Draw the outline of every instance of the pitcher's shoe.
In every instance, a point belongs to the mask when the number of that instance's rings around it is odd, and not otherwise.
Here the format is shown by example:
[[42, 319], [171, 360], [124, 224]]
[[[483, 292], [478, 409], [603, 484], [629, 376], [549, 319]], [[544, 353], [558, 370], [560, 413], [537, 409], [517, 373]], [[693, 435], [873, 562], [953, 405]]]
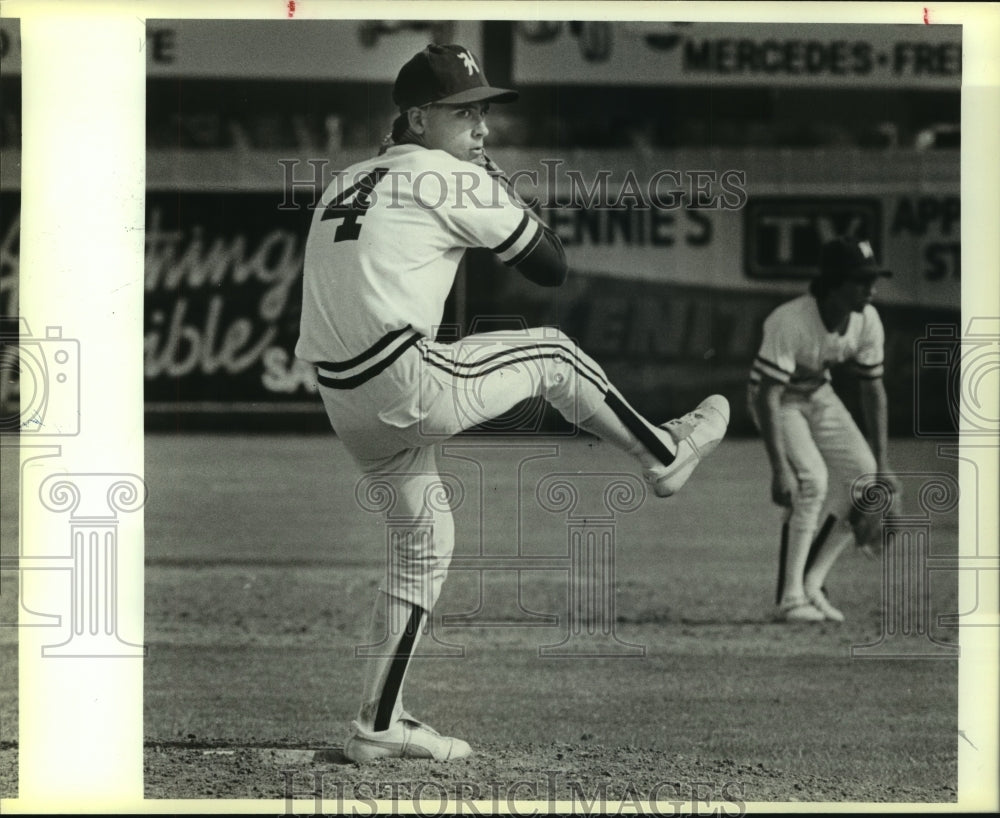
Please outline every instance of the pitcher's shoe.
[[814, 590], [807, 589], [806, 594], [807, 599], [810, 604], [824, 615], [825, 619], [836, 622], [844, 622], [845, 620], [843, 613], [832, 605], [827, 598], [822, 589]]
[[472, 752], [469, 744], [460, 739], [441, 736], [435, 729], [406, 715], [385, 731], [366, 731], [356, 720], [351, 723], [352, 731], [344, 746], [343, 755], [353, 762], [366, 762], [381, 758], [420, 758], [447, 761], [469, 756]]
[[660, 497], [671, 497], [685, 484], [701, 460], [713, 452], [725, 435], [730, 417], [729, 401], [723, 395], [711, 395], [704, 400], [692, 411], [659, 427], [655, 432], [663, 439], [668, 438], [677, 447], [674, 461], [668, 466], [660, 465], [644, 470], [644, 477], [653, 487], [654, 493]]
[[778, 607], [775, 619], [782, 622], [822, 622], [827, 619], [822, 612], [812, 604], [804, 599], [782, 602]]

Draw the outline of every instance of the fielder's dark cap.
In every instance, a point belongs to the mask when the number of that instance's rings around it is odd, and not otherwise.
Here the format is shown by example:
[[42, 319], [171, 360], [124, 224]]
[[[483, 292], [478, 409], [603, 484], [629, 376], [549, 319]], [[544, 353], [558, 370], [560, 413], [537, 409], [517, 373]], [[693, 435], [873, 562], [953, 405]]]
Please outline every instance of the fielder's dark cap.
[[448, 104], [462, 104], [486, 101], [502, 102], [514, 102], [518, 97], [518, 92], [490, 86], [480, 66], [478, 59], [465, 47], [458, 45], [429, 45], [405, 64], [398, 73], [393, 90], [393, 100], [402, 111], [431, 103]]
[[880, 266], [869, 241], [846, 237], [840, 237], [825, 243], [821, 248], [820, 263], [820, 276], [829, 280], [842, 280], [860, 278], [865, 279], [881, 277], [891, 277], [892, 272]]

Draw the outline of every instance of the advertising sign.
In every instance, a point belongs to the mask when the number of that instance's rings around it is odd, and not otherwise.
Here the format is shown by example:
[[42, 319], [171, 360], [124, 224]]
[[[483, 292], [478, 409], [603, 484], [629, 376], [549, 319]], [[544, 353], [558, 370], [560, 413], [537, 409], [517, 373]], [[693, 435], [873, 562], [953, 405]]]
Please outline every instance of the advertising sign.
[[311, 20], [306, 24], [298, 20], [148, 20], [146, 29], [147, 77], [197, 77], [251, 79], [356, 80], [393, 82], [400, 65], [431, 42], [460, 42], [481, 55], [480, 23], [476, 21], [418, 20]]
[[[956, 182], [937, 161], [918, 174], [907, 155], [881, 158], [881, 175], [866, 170], [830, 186], [820, 168], [812, 179], [746, 166], [746, 184], [734, 176], [723, 186], [723, 171], [678, 186], [676, 178], [659, 188], [659, 207], [639, 194], [650, 187], [632, 184], [627, 174], [611, 172], [605, 190], [585, 175], [582, 186], [567, 184], [565, 170], [593, 171], [582, 161], [562, 168], [539, 211], [563, 241], [573, 274], [557, 292], [533, 287], [513, 272], [498, 267], [487, 250], [476, 253], [462, 286], [464, 328], [479, 313], [519, 314], [527, 321], [559, 324], [614, 371], [613, 376], [642, 400], [670, 382], [675, 393], [703, 377], [734, 385], [742, 381], [765, 314], [783, 298], [805, 291], [822, 239], [846, 231], [869, 239], [894, 278], [879, 281], [876, 302], [885, 315], [893, 356], [909, 361], [914, 339], [931, 315], [940, 323], [958, 317], [960, 305], [960, 200]], [[312, 369], [294, 358], [300, 307], [303, 254], [313, 200], [319, 191], [300, 167], [290, 191], [276, 169], [271, 190], [169, 190], [164, 186], [146, 192], [144, 359], [147, 408], [152, 411], [321, 412]], [[0, 307], [5, 315], [18, 314], [20, 193], [0, 193]], [[675, 164], [688, 167], [737, 166], [735, 158], [699, 153]], [[633, 174], [643, 180], [678, 157], [656, 156]], [[532, 156], [511, 154], [502, 160], [507, 167], [532, 168]], [[671, 189], [682, 191], [681, 202], [670, 199]], [[906, 377], [906, 368], [892, 371], [896, 380]]]
[[0, 18], [0, 76], [21, 74], [21, 44], [19, 19]]
[[586, 21], [582, 22], [529, 21], [516, 24], [513, 82], [606, 85], [720, 85], [913, 88], [932, 89], [958, 88], [962, 79], [961, 26], [926, 25], [917, 17], [912, 24], [774, 24]]
[[258, 402], [282, 402], [316, 393], [312, 369], [294, 358], [292, 353], [298, 336], [302, 261], [310, 210], [281, 209], [282, 195], [263, 193], [149, 193], [147, 198], [144, 359], [147, 404], [196, 405], [208, 410], [219, 404], [253, 410]]
[[555, 160], [534, 154], [501, 156], [502, 166], [518, 168], [517, 189], [533, 203], [562, 241], [573, 270], [578, 274], [610, 276], [617, 279], [750, 292], [785, 293], [799, 291], [816, 270], [821, 243], [840, 234], [869, 239], [880, 261], [895, 274], [878, 285], [878, 299], [885, 304], [959, 309], [961, 296], [960, 239], [961, 204], [957, 153], [943, 152], [930, 156], [919, 151], [873, 152], [832, 151], [791, 153], [778, 151], [692, 151], [638, 155], [622, 151]]

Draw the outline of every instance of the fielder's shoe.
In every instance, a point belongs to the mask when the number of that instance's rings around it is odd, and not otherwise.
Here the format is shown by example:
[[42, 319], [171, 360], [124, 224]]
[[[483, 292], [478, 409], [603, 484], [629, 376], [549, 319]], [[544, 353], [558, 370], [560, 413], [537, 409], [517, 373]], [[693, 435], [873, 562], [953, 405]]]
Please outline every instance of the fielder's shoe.
[[669, 436], [677, 451], [673, 462], [667, 466], [660, 465], [644, 470], [644, 477], [653, 487], [654, 493], [660, 497], [668, 497], [676, 493], [687, 481], [701, 460], [713, 452], [725, 435], [730, 417], [729, 403], [723, 395], [711, 395], [700, 403], [693, 411], [664, 424], [657, 429], [658, 435]]
[[343, 751], [345, 757], [354, 762], [366, 762], [381, 758], [420, 758], [447, 761], [469, 756], [472, 752], [469, 744], [460, 739], [442, 736], [432, 728], [406, 715], [385, 731], [367, 731], [356, 721], [351, 722], [352, 733], [345, 743]]
[[807, 599], [810, 604], [824, 615], [825, 619], [836, 622], [844, 622], [845, 618], [842, 612], [833, 606], [826, 597], [822, 589], [814, 590], [807, 589], [806, 594]]
[[858, 551], [867, 559], [874, 561], [880, 561], [880, 555], [878, 549], [873, 545], [869, 543], [866, 543], [861, 545], [856, 546]]
[[778, 608], [776, 620], [783, 622], [808, 622], [812, 623], [826, 621], [824, 613], [804, 599], [782, 603]]

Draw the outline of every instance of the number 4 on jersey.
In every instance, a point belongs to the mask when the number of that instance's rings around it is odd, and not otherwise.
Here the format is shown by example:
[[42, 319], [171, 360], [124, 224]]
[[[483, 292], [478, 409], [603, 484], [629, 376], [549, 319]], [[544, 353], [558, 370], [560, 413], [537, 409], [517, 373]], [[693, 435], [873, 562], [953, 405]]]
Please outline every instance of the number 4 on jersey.
[[371, 193], [374, 187], [383, 177], [388, 172], [388, 168], [377, 168], [361, 178], [358, 182], [342, 192], [328, 204], [323, 213], [321, 221], [332, 219], [343, 219], [343, 223], [339, 225], [334, 235], [334, 242], [349, 240], [357, 240], [362, 226], [357, 220], [369, 209], [372, 203]]

